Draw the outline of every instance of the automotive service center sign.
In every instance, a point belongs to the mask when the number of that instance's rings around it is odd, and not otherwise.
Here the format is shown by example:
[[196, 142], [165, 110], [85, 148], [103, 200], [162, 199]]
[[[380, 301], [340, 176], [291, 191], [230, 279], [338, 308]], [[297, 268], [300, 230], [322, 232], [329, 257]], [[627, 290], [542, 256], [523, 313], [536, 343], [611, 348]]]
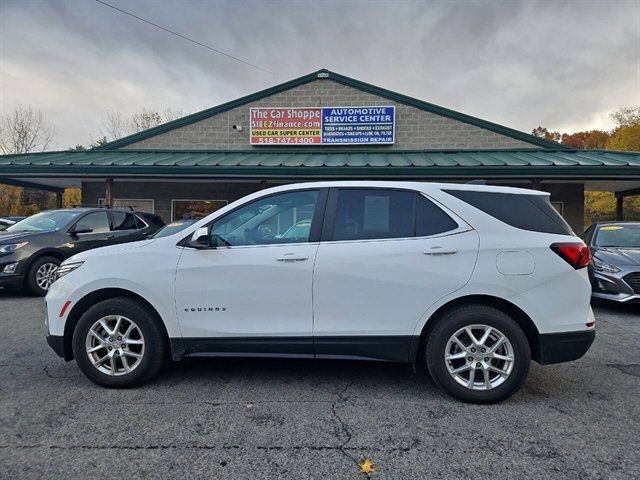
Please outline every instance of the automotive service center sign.
[[395, 106], [373, 106], [369, 107], [322, 107], [300, 108], [250, 108], [250, 145], [318, 145], [393, 144], [395, 140]]

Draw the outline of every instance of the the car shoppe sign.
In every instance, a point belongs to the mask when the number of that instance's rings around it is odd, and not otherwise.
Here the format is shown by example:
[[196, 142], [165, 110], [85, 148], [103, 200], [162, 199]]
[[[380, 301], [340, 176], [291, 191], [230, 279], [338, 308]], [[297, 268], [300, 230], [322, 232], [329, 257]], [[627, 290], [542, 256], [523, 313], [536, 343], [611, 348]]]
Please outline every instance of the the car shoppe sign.
[[370, 144], [393, 144], [395, 139], [395, 106], [373, 106], [371, 107], [323, 107], [301, 108], [250, 108], [250, 145], [337, 145]]

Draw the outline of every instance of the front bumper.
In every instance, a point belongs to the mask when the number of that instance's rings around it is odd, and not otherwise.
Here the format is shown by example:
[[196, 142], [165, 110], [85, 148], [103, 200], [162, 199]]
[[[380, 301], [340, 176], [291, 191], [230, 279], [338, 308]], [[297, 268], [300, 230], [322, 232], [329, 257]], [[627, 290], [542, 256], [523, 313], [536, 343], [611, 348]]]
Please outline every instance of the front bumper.
[[21, 289], [24, 284], [24, 276], [21, 275], [7, 274], [0, 273], [0, 288], [15, 289]]
[[561, 363], [576, 360], [584, 356], [592, 344], [595, 338], [595, 329], [582, 331], [544, 334], [540, 334], [538, 340], [538, 351], [535, 360], [541, 365]]
[[637, 279], [640, 274], [638, 267], [634, 267], [622, 266], [620, 272], [614, 273], [608, 273], [596, 271], [593, 267], [589, 267], [589, 274], [592, 287], [592, 296], [596, 298], [625, 303], [640, 301], [640, 287]]
[[66, 351], [65, 341], [63, 336], [51, 335], [46, 335], [47, 342], [57, 355], [67, 361], [71, 361], [70, 352]]

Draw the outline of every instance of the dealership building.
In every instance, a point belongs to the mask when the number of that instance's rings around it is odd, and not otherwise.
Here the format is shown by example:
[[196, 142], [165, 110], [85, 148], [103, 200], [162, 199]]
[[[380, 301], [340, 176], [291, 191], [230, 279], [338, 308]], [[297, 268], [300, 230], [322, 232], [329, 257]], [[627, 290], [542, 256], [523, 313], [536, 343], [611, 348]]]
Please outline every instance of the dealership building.
[[584, 226], [584, 190], [614, 191], [618, 200], [618, 213], [621, 217], [623, 197], [640, 194], [640, 152], [576, 150], [506, 127], [325, 70], [319, 71], [86, 151], [49, 152], [0, 156], [0, 183], [44, 189], [60, 193], [65, 187], [82, 187], [82, 203], [128, 205], [160, 215], [166, 221], [205, 214], [254, 191], [278, 184], [319, 180], [360, 179], [465, 182], [482, 179], [488, 183], [538, 189], [550, 192], [553, 204], [578, 233]]

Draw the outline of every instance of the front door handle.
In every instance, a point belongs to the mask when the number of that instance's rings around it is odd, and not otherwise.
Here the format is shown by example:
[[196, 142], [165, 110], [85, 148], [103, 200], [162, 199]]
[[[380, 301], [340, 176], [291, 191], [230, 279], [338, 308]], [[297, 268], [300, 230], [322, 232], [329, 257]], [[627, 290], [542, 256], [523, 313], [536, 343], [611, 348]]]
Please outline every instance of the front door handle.
[[456, 248], [450, 247], [435, 246], [427, 249], [422, 252], [426, 255], [450, 255], [455, 254], [459, 251]]
[[300, 255], [292, 253], [288, 253], [283, 255], [276, 258], [277, 261], [288, 262], [292, 262], [308, 260], [309, 257], [305, 255]]
[[115, 238], [115, 234], [108, 234], [107, 236], [106, 234], [104, 238], [107, 239], [111, 239]]

